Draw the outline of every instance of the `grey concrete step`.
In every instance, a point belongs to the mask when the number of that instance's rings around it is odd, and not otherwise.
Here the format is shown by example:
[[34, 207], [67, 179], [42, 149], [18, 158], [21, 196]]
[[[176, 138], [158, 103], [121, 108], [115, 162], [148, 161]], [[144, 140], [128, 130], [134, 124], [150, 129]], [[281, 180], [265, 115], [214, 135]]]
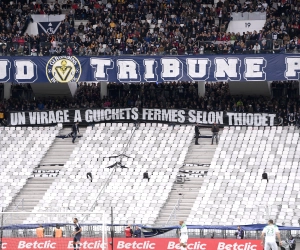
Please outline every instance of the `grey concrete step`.
[[28, 185], [34, 184], [32, 185], [39, 184], [52, 183], [53, 181], [54, 179], [55, 181], [55, 177], [43, 177], [45, 178], [40, 179], [42, 178], [29, 178], [27, 182]]
[[[169, 202], [167, 203], [174, 205], [177, 203], [177, 199], [175, 197], [173, 198], [169, 197]], [[186, 201], [190, 203], [190, 202], [194, 202], [194, 199], [192, 198], [189, 198], [185, 199]]]
[[50, 161], [63, 160], [63, 163], [65, 163], [64, 161], [69, 159], [65, 157], [66, 153], [68, 153], [73, 152], [71, 151], [69, 152], [65, 152], [61, 155], [54, 154], [54, 153], [52, 154], [48, 154], [43, 160], [43, 164], [45, 164], [45, 159], [49, 159]]
[[39, 188], [37, 191], [36, 188], [31, 188], [25, 187], [21, 190], [24, 191], [25, 193], [25, 191], [30, 193], [31, 194], [35, 195], [36, 194], [44, 194], [44, 191], [48, 189], [45, 187], [42, 189]]
[[52, 152], [47, 154], [47, 157], [51, 156], [56, 157], [61, 156], [66, 157], [66, 153], [68, 152], [72, 152], [74, 148], [70, 149], [67, 150], [65, 149], [60, 149], [52, 150]]
[[[212, 145], [211, 144], [211, 138], [200, 138], [198, 139], [199, 145], [195, 145], [195, 141], [194, 139], [190, 146], [187, 154], [185, 159], [185, 163], [204, 164], [210, 164], [212, 159], [214, 155], [215, 150], [217, 146], [216, 144]], [[211, 133], [210, 129], [201, 129], [200, 133], [202, 134], [200, 135], [211, 135]], [[220, 133], [221, 135], [221, 130]]]
[[[190, 209], [192, 208], [188, 207], [179, 207], [179, 211], [178, 209], [177, 214], [178, 216], [178, 213], [189, 215]], [[173, 211], [171, 210], [169, 211], [163, 212], [160, 214], [165, 217], [166, 217], [166, 218], [170, 216], [170, 211]], [[182, 218], [183, 221], [185, 218]]]
[[18, 195], [18, 199], [23, 199], [23, 198], [27, 200], [35, 199], [40, 197], [42, 193], [42, 192], [37, 193], [26, 190], [26, 193], [23, 189], [22, 191], [23, 191], [22, 193]]
[[[18, 211], [32, 211], [34, 208], [42, 198], [48, 189], [56, 178], [57, 177], [33, 177], [29, 178], [24, 186], [20, 191], [14, 198], [12, 203], [8, 207], [5, 211], [16, 211], [16, 205], [18, 205]], [[34, 170], [61, 170], [64, 164], [69, 158], [75, 147], [81, 138], [76, 138], [76, 144], [72, 143], [71, 138], [66, 139], [56, 138], [48, 151], [43, 158], [39, 166]], [[21, 223], [29, 216], [22, 214], [11, 220], [12, 223], [19, 224]], [[66, 134], [70, 133], [70, 128], [60, 130], [60, 134]], [[85, 132], [85, 129], [80, 129], [82, 134]], [[56, 164], [58, 165], [51, 166], [51, 164]]]
[[[72, 143], [72, 138], [66, 138], [64, 139], [60, 138], [56, 138], [46, 154], [43, 158], [40, 164], [41, 165], [61, 164], [65, 164], [66, 162], [69, 158], [74, 149], [79, 142], [79, 141], [82, 137], [78, 138], [76, 138], [75, 143]], [[71, 128], [65, 128], [61, 130], [59, 134], [62, 135], [66, 135], [70, 133], [71, 132]], [[79, 128], [81, 135], [85, 134], [86, 128]]]
[[40, 166], [34, 170], [60, 170], [63, 168], [63, 164], [62, 166], [57, 165], [53, 166], [49, 165], [42, 165], [44, 166]]
[[[70, 143], [72, 140], [72, 138], [69, 138], [63, 139], [57, 138], [64, 141], [61, 142], [57, 141], [55, 145], [54, 147], [54, 145], [49, 148], [55, 151], [56, 150], [58, 151], [62, 149], [64, 150], [68, 150], [69, 148], [64, 147], [67, 145], [69, 145], [71, 144]], [[73, 144], [70, 145], [72, 145], [75, 145], [79, 143], [78, 141], [74, 141], [76, 142]]]
[[[178, 200], [180, 199], [179, 207], [173, 215], [171, 221], [168, 222], [168, 225], [177, 224], [179, 220], [186, 220], [188, 217], [202, 185], [205, 177], [201, 177], [201, 175], [198, 177], [194, 177], [190, 176], [186, 173], [179, 172], [178, 175], [185, 175], [188, 179], [182, 184], [174, 183], [172, 189], [166, 202], [160, 212], [158, 217], [155, 222], [155, 225], [166, 225], [166, 224], [176, 205], [178, 205]], [[217, 145], [211, 145], [211, 138], [198, 138], [199, 145], [195, 145], [195, 141], [193, 140], [190, 146], [184, 162], [186, 164], [194, 164], [192, 165], [185, 165], [179, 170], [200, 171], [208, 171], [210, 163], [213, 158]], [[210, 129], [201, 129], [201, 135], [211, 135]], [[205, 164], [208, 166], [203, 166], [200, 164]], [[175, 217], [177, 221], [173, 221]]]
[[[190, 210], [191, 209], [190, 205], [186, 204], [183, 203], [185, 202], [181, 202], [180, 209], [186, 210]], [[171, 204], [167, 203], [169, 204], [165, 206], [164, 209], [165, 211], [168, 210], [172, 211], [174, 207], [174, 206], [176, 203]]]
[[[182, 171], [208, 171], [209, 167], [210, 166], [193, 166], [195, 167], [188, 166], [183, 166], [183, 167], [179, 169]], [[181, 172], [179, 172], [179, 176], [181, 174], [185, 174], [187, 173]]]

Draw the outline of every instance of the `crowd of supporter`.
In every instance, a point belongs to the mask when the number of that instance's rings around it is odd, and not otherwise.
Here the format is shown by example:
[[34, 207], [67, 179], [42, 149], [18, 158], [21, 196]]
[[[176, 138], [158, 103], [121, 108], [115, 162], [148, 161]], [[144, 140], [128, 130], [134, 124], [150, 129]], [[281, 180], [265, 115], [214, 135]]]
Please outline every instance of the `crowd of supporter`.
[[260, 96], [236, 96], [230, 95], [229, 87], [228, 83], [219, 82], [217, 83], [206, 83], [204, 96], [198, 95], [198, 83], [188, 82], [167, 82], [158, 84], [154, 83], [132, 83], [134, 84], [109, 83], [107, 96], [101, 96], [100, 83], [86, 84], [88, 83], [80, 83], [74, 98], [60, 97], [34, 98], [31, 88], [29, 84], [17, 85], [13, 85], [11, 99], [0, 101], [0, 111], [29, 110], [54, 110], [67, 108], [71, 109], [90, 108], [126, 108], [130, 107], [149, 108], [185, 108], [212, 111], [243, 112], [257, 112], [276, 113], [279, 123], [282, 122], [282, 125], [300, 125], [300, 115], [299, 84], [296, 80], [287, 82], [273, 82], [271, 88], [273, 93], [272, 97]]
[[[62, 55], [109, 55], [132, 54], [171, 54], [232, 53], [281, 53], [286, 51], [295, 52], [300, 49], [300, 2], [296, 0], [282, 1], [249, 1], [242, 4], [237, 0], [220, 0], [215, 5], [212, 0], [200, 1], [163, 0], [159, 1], [104, 0], [100, 3], [95, 1], [64, 0], [47, 3], [38, 0], [35, 2], [25, 3], [1, 1], [0, 8], [0, 54], [5, 55], [28, 55], [39, 56]], [[231, 19], [231, 13], [236, 12], [255, 12], [253, 11], [265, 12], [267, 17], [266, 23], [262, 30], [242, 34], [226, 32], [227, 26]], [[63, 8], [67, 18], [62, 23], [56, 35], [42, 33], [35, 36], [29, 36], [25, 32], [33, 14], [61, 14]], [[84, 20], [89, 21], [85, 24], [81, 24], [75, 28], [75, 20]]]

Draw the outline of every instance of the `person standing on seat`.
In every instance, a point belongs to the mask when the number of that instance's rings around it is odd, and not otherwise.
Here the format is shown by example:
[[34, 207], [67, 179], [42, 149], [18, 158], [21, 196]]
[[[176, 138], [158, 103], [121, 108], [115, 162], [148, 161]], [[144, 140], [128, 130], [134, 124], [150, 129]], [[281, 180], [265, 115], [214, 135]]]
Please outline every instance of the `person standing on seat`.
[[216, 138], [216, 144], [218, 144], [218, 137], [219, 129], [218, 125], [215, 124], [217, 123], [214, 123], [211, 129], [212, 134], [213, 132], [212, 137], [212, 141], [211, 145], [213, 145], [214, 138]]
[[43, 238], [44, 236], [44, 229], [42, 225], [38, 225], [40, 226], [36, 229], [36, 234], [38, 238]]
[[77, 133], [80, 134], [79, 132], [79, 128], [78, 123], [77, 121], [72, 127], [72, 136], [73, 138], [72, 143], [75, 143], [75, 140], [77, 136]]
[[200, 132], [199, 130], [199, 126], [198, 122], [195, 126], [195, 145], [199, 145], [198, 140]]
[[278, 248], [276, 242], [276, 235], [279, 241], [279, 245], [281, 245], [281, 239], [280, 232], [277, 226], [275, 224], [274, 226], [273, 220], [269, 220], [268, 223], [269, 224], [265, 227], [264, 228], [261, 235], [261, 240], [262, 240], [261, 244], [264, 245], [264, 250], [278, 250]]

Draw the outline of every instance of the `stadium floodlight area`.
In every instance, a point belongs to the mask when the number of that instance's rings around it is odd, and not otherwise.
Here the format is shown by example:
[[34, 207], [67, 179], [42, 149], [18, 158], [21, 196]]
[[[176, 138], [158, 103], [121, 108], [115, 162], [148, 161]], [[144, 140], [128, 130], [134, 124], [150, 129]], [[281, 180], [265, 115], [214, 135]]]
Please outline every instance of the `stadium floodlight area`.
[[[196, 199], [190, 214], [186, 223], [221, 225], [229, 224], [236, 225], [241, 225], [261, 223], [266, 223], [268, 219], [273, 219], [277, 225], [294, 226], [299, 226], [299, 214], [300, 210], [297, 204], [299, 202], [300, 180], [300, 170], [299, 163], [300, 155], [299, 130], [293, 126], [289, 127], [267, 127], [263, 128], [253, 127], [236, 127], [224, 128], [209, 171]], [[267, 173], [268, 177], [268, 181], [262, 178], [262, 173]]]
[[[73, 249], [73, 243], [75, 227], [73, 220], [77, 218], [82, 231], [80, 242], [80, 249], [96, 249], [107, 250], [109, 249], [108, 232], [110, 229], [108, 224], [109, 220], [109, 215], [102, 211], [97, 213], [81, 212], [72, 212], [66, 212], [4, 212], [0, 213], [1, 226], [0, 231], [0, 239], [3, 249], [56, 249], [60, 250], [67, 249]], [[12, 223], [16, 220], [11, 219], [20, 216], [24, 216], [24, 214], [28, 215], [39, 215], [40, 220], [38, 224], [26, 224], [18, 225]], [[54, 238], [54, 232], [58, 229], [62, 231], [56, 231], [56, 234]], [[92, 220], [95, 223], [87, 223]], [[43, 234], [40, 233], [41, 229], [42, 227]]]
[[13, 198], [20, 190], [24, 185], [29, 177], [31, 176], [33, 169], [37, 167], [43, 157], [53, 142], [60, 129], [56, 127], [0, 127], [0, 166], [2, 166], [0, 173], [0, 206], [4, 209], [11, 203]]
[[[115, 214], [114, 222], [124, 224], [153, 224], [158, 216], [160, 211], [167, 199], [175, 181], [180, 168], [183, 163], [189, 147], [194, 135], [192, 126], [171, 126], [160, 124], [142, 124], [137, 130], [133, 124], [113, 124], [98, 124], [93, 127], [88, 127], [82, 138], [76, 146], [72, 154], [57, 178], [50, 187], [33, 211], [53, 211], [53, 209], [66, 209], [96, 212], [100, 210], [109, 213], [112, 206]], [[126, 166], [126, 169], [117, 168], [116, 170], [107, 168], [121, 159], [109, 158], [122, 153], [127, 154], [130, 158], [122, 157], [122, 165]], [[28, 217], [23, 223], [38, 223], [40, 219], [38, 215]], [[111, 175], [111, 171], [115, 171], [110, 181], [106, 186], [104, 191], [99, 197], [99, 193], [107, 179]], [[87, 172], [92, 172], [93, 181], [88, 180], [86, 176]], [[148, 171], [150, 180], [143, 179], [143, 174]]]

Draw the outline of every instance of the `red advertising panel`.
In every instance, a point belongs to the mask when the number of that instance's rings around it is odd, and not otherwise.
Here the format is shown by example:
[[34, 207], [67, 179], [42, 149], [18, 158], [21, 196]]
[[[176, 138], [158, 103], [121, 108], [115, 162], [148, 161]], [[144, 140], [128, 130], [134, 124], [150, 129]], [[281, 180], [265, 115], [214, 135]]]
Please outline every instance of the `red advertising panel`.
[[[2, 250], [32, 249], [41, 249], [46, 250], [59, 249], [73, 249], [72, 238], [45, 238], [41, 239], [35, 238], [3, 238]], [[188, 244], [187, 249], [190, 250], [263, 250], [259, 240], [236, 240], [232, 239], [228, 240], [218, 239], [193, 239], [188, 239]], [[179, 250], [180, 248], [178, 239], [172, 238], [142, 238], [138, 239], [132, 238], [116, 238], [114, 241], [114, 250]], [[102, 245], [101, 238], [83, 238], [81, 241], [81, 249], [101, 249]], [[110, 238], [107, 243], [111, 243]], [[111, 250], [111, 246], [108, 247]]]

